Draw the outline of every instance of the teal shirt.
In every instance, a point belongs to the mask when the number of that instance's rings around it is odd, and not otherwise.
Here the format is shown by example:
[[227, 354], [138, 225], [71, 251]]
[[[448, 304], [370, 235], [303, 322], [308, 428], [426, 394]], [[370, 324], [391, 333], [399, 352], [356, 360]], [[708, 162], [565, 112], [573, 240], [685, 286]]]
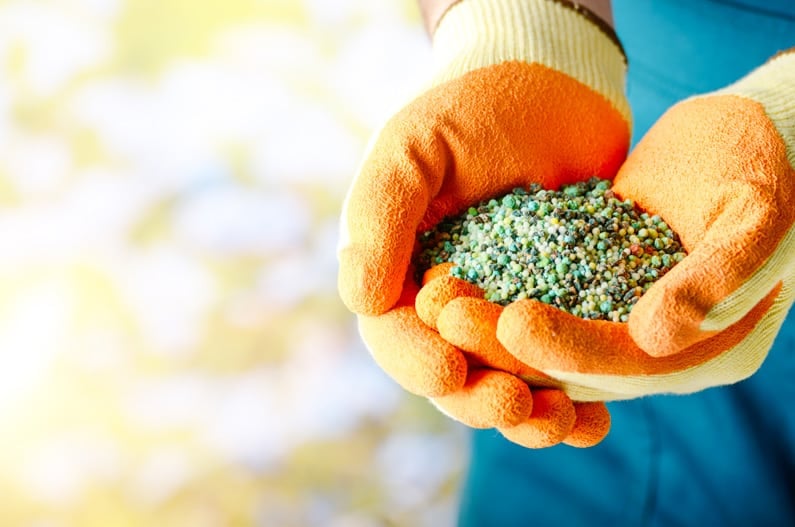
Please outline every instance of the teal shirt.
[[[685, 396], [658, 396], [610, 404], [612, 430], [605, 440], [594, 448], [577, 449], [563, 445], [543, 450], [526, 450], [505, 440], [494, 430], [473, 432], [470, 464], [462, 491], [459, 523], [460, 527], [568, 526], [786, 526], [795, 526], [795, 312], [789, 315], [765, 363], [755, 375], [740, 383]], [[691, 95], [711, 91], [735, 81], [779, 51], [795, 46], [795, 0], [731, 0], [613, 0], [616, 29], [629, 57], [628, 94], [633, 110], [633, 143], [675, 102]]]

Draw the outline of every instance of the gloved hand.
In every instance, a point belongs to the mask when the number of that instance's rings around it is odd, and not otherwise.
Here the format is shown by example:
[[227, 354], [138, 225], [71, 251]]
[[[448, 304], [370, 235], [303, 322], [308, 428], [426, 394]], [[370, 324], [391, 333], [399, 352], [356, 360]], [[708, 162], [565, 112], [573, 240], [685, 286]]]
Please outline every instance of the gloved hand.
[[[577, 401], [625, 399], [656, 393], [685, 393], [736, 382], [753, 374], [760, 367], [795, 297], [795, 67], [795, 50], [778, 56], [733, 85], [713, 93], [685, 100], [671, 108], [648, 132], [619, 171], [613, 189], [619, 197], [632, 199], [648, 212], [659, 215], [679, 234], [688, 256], [651, 287], [634, 306], [627, 324], [583, 320], [537, 301], [527, 300], [509, 304], [498, 321], [496, 337], [515, 357], [560, 381], [568, 396]], [[464, 348], [484, 336], [460, 329], [477, 323], [477, 316], [453, 313], [451, 301], [440, 314], [453, 329], [440, 332], [448, 341]]]
[[[360, 333], [377, 363], [409, 392], [431, 398], [444, 412], [471, 426], [519, 429], [510, 438], [532, 447], [561, 441], [577, 429], [574, 406], [557, 390], [533, 394], [511, 368], [486, 367], [447, 342], [418, 317], [413, 303], [418, 288], [410, 264], [417, 232], [428, 229], [445, 216], [456, 213], [484, 199], [536, 181], [549, 189], [595, 176], [612, 178], [625, 157], [629, 140], [629, 110], [624, 94], [625, 58], [613, 32], [584, 11], [559, 0], [465, 0], [453, 6], [443, 17], [433, 38], [437, 69], [429, 89], [401, 110], [376, 135], [346, 199], [342, 215], [339, 284], [340, 295], [349, 309], [359, 315]], [[547, 416], [530, 422], [528, 416]]]

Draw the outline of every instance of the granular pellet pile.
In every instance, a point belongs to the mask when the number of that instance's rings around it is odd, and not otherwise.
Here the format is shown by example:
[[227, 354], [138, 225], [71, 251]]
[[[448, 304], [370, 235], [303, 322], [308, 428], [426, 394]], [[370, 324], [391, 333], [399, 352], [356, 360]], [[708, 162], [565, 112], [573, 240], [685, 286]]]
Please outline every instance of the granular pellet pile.
[[685, 256], [678, 237], [660, 217], [639, 212], [631, 200], [620, 201], [612, 191], [610, 181], [592, 178], [586, 182], [562, 187], [559, 191], [545, 190], [535, 184], [526, 189], [517, 188], [501, 198], [484, 201], [457, 216], [445, 218], [432, 230], [418, 235], [419, 249], [415, 262], [419, 274], [439, 263], [452, 262], [451, 275], [472, 282], [485, 290], [487, 300], [503, 305], [523, 298], [534, 298], [586, 319], [601, 319], [626, 322], [632, 307], [646, 290]]

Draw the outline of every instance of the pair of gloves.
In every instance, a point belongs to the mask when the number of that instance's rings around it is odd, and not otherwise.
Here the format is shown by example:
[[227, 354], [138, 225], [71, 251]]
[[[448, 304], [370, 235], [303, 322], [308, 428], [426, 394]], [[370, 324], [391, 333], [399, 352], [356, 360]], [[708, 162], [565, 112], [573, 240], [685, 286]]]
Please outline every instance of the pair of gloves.
[[[613, 31], [587, 10], [559, 0], [463, 0], [453, 5], [442, 18], [433, 38], [438, 67], [428, 89], [390, 119], [373, 140], [344, 204], [339, 256], [339, 291], [347, 307], [358, 315], [360, 333], [376, 362], [407, 391], [429, 398], [444, 413], [473, 428], [497, 428], [507, 439], [533, 449], [563, 443], [584, 448], [599, 443], [609, 430], [610, 416], [603, 402], [663, 393], [687, 393], [743, 380], [760, 367], [795, 297], [795, 52], [781, 54], [729, 87], [675, 104], [652, 128], [627, 158], [632, 117], [624, 92], [626, 57]], [[445, 266], [430, 270], [418, 285], [411, 264], [417, 233], [476, 203], [535, 182], [551, 190], [594, 176], [613, 180], [614, 193], [659, 216], [678, 233], [688, 256], [657, 282], [636, 303], [626, 323], [585, 320], [529, 298], [503, 307], [485, 300], [479, 287], [450, 276]]]

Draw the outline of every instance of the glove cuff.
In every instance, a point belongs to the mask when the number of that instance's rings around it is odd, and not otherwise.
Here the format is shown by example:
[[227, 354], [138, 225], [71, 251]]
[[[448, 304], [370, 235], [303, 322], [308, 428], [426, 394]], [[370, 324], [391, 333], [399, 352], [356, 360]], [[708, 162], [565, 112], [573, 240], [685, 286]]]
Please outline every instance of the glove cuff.
[[627, 122], [631, 122], [630, 108], [625, 95], [626, 58], [622, 47], [613, 29], [590, 11], [567, 0], [463, 0], [454, 5], [444, 14], [433, 37], [435, 72], [431, 85], [438, 85], [473, 70], [509, 61], [521, 61], [541, 64], [569, 75], [604, 96], [620, 112]]
[[787, 148], [787, 154], [790, 164], [795, 168], [795, 47], [774, 56], [766, 63], [753, 71], [745, 77], [733, 84], [716, 92], [716, 94], [736, 95], [752, 99], [762, 105], [767, 115], [781, 135]]

